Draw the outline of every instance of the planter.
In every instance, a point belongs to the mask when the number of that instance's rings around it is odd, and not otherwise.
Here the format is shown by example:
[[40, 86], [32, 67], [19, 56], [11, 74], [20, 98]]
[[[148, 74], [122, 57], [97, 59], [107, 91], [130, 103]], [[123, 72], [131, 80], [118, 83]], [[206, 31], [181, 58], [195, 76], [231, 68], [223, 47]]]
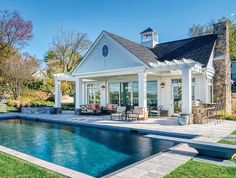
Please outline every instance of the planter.
[[188, 125], [190, 122], [190, 115], [188, 114], [180, 114], [180, 116], [178, 116], [178, 124], [181, 125]]

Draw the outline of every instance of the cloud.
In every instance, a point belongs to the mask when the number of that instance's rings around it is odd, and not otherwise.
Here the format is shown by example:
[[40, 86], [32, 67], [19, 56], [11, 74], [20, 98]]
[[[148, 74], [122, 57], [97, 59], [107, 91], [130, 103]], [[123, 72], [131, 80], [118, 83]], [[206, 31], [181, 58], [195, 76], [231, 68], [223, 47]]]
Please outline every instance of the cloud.
[[233, 17], [235, 15], [234, 11], [233, 14], [232, 12], [230, 16]]

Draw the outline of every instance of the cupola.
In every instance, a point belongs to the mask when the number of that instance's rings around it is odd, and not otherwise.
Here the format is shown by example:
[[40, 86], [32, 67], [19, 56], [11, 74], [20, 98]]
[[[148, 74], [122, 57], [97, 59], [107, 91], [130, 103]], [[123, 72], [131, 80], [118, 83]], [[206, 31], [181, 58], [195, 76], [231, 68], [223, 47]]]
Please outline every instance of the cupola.
[[141, 37], [141, 42], [140, 44], [145, 47], [150, 48], [154, 48], [158, 43], [158, 33], [151, 28], [149, 26], [148, 28], [140, 33]]

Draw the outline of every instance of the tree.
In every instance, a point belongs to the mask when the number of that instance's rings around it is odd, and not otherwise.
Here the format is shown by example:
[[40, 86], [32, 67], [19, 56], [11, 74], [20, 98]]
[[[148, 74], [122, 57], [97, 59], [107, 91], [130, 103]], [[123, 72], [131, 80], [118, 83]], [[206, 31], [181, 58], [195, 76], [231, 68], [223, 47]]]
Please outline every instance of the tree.
[[[230, 29], [229, 33], [230, 37], [229, 41], [230, 45], [230, 55], [231, 59], [236, 59], [236, 25], [232, 20], [228, 18], [223, 17], [217, 21], [220, 22], [227, 22], [229, 25]], [[212, 20], [205, 24], [206, 25], [200, 24], [195, 24], [190, 28], [188, 33], [190, 37], [202, 36], [203, 35], [212, 34], [213, 32], [213, 24], [216, 22]]]
[[27, 54], [19, 55], [21, 54], [15, 54], [10, 58], [6, 59], [0, 63], [0, 70], [5, 80], [5, 81], [9, 86], [13, 94], [14, 99], [18, 99], [21, 95], [21, 91], [23, 87], [27, 85], [28, 82], [32, 79], [33, 75], [38, 69], [39, 66], [37, 60], [33, 57]]
[[83, 53], [88, 49], [91, 43], [86, 34], [84, 33], [72, 31], [64, 31], [61, 29], [58, 34], [53, 40], [52, 46], [51, 48], [47, 53], [47, 54], [44, 58], [45, 61], [48, 65], [50, 71], [50, 69], [54, 72], [69, 72], [73, 70], [78, 64], [81, 61]]
[[22, 16], [16, 11], [12, 11], [4, 10], [0, 12], [0, 54], [4, 57], [9, 57], [9, 55], [14, 51], [15, 53], [15, 49], [23, 47], [28, 44], [28, 42], [32, 37], [32, 29], [33, 27], [31, 21], [24, 20]]

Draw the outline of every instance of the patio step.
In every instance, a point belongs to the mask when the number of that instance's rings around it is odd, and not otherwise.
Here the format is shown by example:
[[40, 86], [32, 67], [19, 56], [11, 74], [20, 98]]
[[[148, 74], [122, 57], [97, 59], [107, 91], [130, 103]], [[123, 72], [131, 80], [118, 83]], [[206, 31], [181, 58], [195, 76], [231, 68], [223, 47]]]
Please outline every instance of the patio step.
[[198, 141], [196, 140], [179, 138], [173, 137], [163, 136], [159, 135], [150, 134], [148, 135], [144, 136], [149, 138], [156, 139], [170, 141], [177, 143], [183, 143], [187, 144], [191, 147], [197, 150], [199, 155], [211, 157], [226, 159], [231, 159], [236, 152], [236, 146], [225, 144], [215, 143]]

